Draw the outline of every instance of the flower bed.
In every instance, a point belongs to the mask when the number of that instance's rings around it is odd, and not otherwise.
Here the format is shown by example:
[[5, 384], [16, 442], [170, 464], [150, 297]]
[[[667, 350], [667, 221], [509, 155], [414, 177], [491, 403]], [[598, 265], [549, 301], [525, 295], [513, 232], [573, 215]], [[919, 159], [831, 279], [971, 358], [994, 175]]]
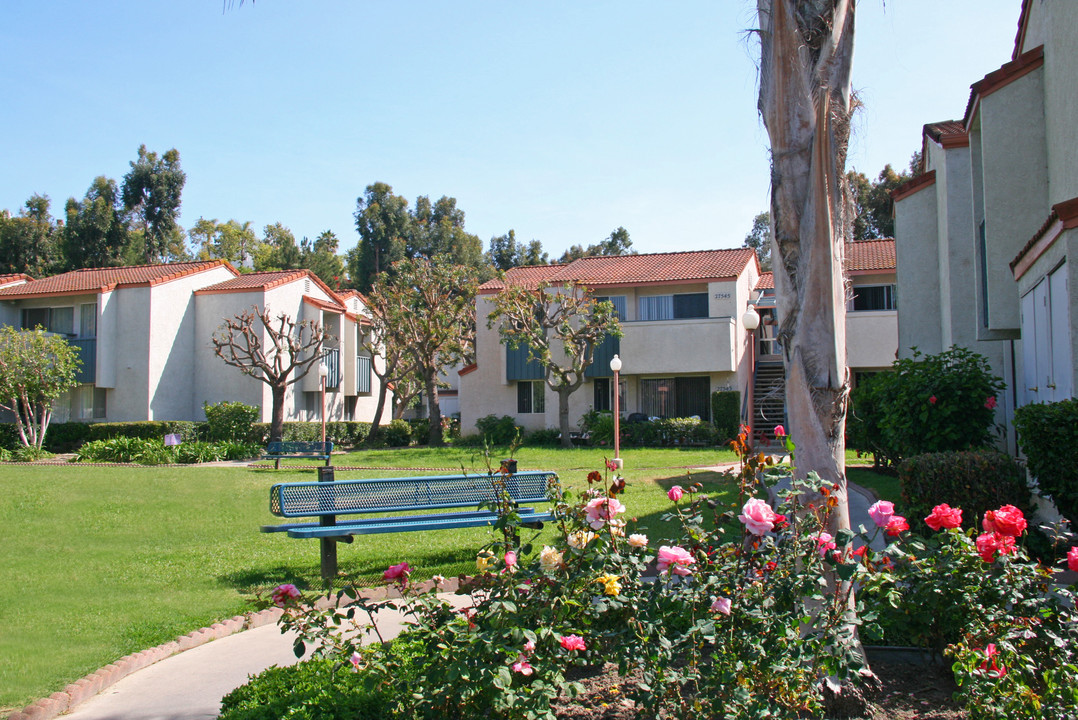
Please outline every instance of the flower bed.
[[[735, 444], [743, 456], [737, 504], [726, 508], [691, 486], [670, 488], [670, 516], [682, 525], [679, 541], [653, 547], [643, 528], [631, 523], [631, 489], [619, 478], [593, 471], [580, 497], [558, 496], [558, 540], [541, 548], [514, 544], [523, 527], [508, 503], [498, 525], [505, 539], [480, 553], [476, 576], [459, 579], [470, 604], [457, 610], [431, 589], [422, 593], [412, 586], [406, 560], [386, 570], [385, 581], [409, 598], [413, 625], [394, 642], [359, 648], [355, 628], [367, 625], [387, 602], [366, 600], [350, 586], [320, 610], [290, 586], [280, 586], [268, 601], [286, 608], [282, 626], [300, 633], [297, 652], [333, 659], [335, 672], [355, 673], [355, 686], [380, 698], [382, 716], [409, 718], [555, 718], [556, 710], [586, 691], [580, 678], [616, 667], [619, 680], [603, 702], [626, 702], [642, 717], [822, 717], [833, 700], [856, 697], [867, 672], [856, 630], [858, 619], [872, 626], [885, 618], [880, 608], [894, 606], [924, 625], [924, 635], [952, 656], [961, 694], [973, 717], [1031, 716], [1078, 701], [1073, 593], [1050, 584], [1048, 571], [1030, 562], [1016, 541], [1025, 529], [1022, 515], [1008, 506], [987, 514], [980, 537], [958, 530], [959, 511], [941, 505], [926, 520], [940, 531], [927, 541], [906, 537], [909, 524], [887, 501], [873, 505], [871, 532], [827, 531], [838, 487], [811, 475], [782, 496], [778, 513], [754, 494], [762, 481], [784, 473], [770, 458], [749, 453], [743, 435]], [[871, 551], [868, 543], [881, 532], [891, 542], [884, 551]], [[1078, 550], [1072, 550], [1069, 562], [1078, 568]]]

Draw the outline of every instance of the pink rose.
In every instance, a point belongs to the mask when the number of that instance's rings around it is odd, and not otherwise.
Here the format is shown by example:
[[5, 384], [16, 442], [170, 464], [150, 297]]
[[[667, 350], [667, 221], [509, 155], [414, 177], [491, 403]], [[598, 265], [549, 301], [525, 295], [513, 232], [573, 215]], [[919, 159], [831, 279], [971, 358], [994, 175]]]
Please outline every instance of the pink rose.
[[613, 519], [617, 514], [625, 511], [625, 507], [621, 502], [614, 498], [609, 498], [603, 497], [594, 499], [588, 502], [585, 507], [586, 517], [589, 524], [594, 530], [599, 530], [609, 521]]
[[962, 518], [962, 510], [958, 508], [952, 508], [947, 504], [943, 503], [934, 507], [931, 514], [925, 518], [926, 524], [932, 529], [936, 531], [943, 529], [951, 529], [960, 527]]
[[781, 424], [774, 427], [773, 432], [776, 437], [782, 437], [786, 435], [785, 427]]
[[560, 643], [563, 648], [568, 651], [586, 651], [586, 646], [583, 638], [574, 634], [575, 635], [562, 636], [560, 639]]
[[821, 556], [822, 557], [826, 556], [828, 551], [836, 548], [837, 546], [832, 535], [826, 532], [821, 532], [816, 536], [817, 544], [817, 548]]
[[884, 529], [887, 536], [894, 537], [899, 536], [901, 532], [908, 531], [909, 527], [907, 520], [903, 516], [893, 515]]
[[937, 399], [935, 395], [931, 395], [928, 401], [928, 402], [933, 405], [937, 404]]
[[983, 561], [990, 564], [995, 558], [997, 553], [1001, 555], [1011, 554], [1015, 549], [1015, 542], [1014, 537], [1000, 534], [1000, 533], [991, 532], [980, 535], [976, 540], [976, 546], [978, 553]]
[[728, 616], [731, 614], [732, 602], [730, 598], [723, 597], [719, 597], [711, 604], [711, 610], [722, 614]]
[[294, 584], [282, 584], [276, 587], [272, 593], [271, 598], [273, 603], [278, 607], [283, 607], [292, 601], [300, 597], [300, 593]]
[[773, 529], [778, 517], [766, 502], [757, 498], [752, 498], [747, 501], [742, 510], [742, 514], [737, 517], [746, 527], [749, 532], [757, 536], [762, 536]]
[[530, 654], [535, 651], [536, 646], [534, 641], [530, 640], [525, 643], [523, 647], [523, 652], [526, 654]]
[[669, 570], [675, 574], [681, 576], [687, 576], [692, 573], [688, 566], [695, 564], [695, 559], [690, 552], [678, 546], [661, 546], [658, 552], [657, 559], [657, 566], [661, 573], [665, 573]]
[[507, 570], [512, 570], [517, 565], [518, 561], [517, 555], [514, 551], [510, 550], [505, 553], [504, 558], [505, 565]]
[[999, 653], [994, 643], [988, 643], [984, 651], [986, 658], [980, 667], [980, 671], [991, 677], [998, 678], [1003, 678], [1006, 674], [1006, 668], [1002, 666], [998, 666], [994, 657]]
[[362, 660], [362, 656], [357, 652], [353, 652], [353, 653], [349, 659], [349, 661], [352, 665], [355, 671], [359, 672], [358, 671], [360, 668]]
[[883, 528], [887, 527], [894, 513], [894, 505], [891, 501], [880, 500], [873, 504], [868, 510], [870, 516], [878, 527]]
[[1078, 572], [1078, 545], [1070, 549], [1067, 554], [1067, 561], [1068, 567], [1071, 571]]
[[684, 493], [680, 485], [676, 485], [671, 487], [667, 494], [669, 499], [674, 502], [678, 502], [682, 498]]
[[397, 565], [391, 566], [383, 573], [383, 579], [387, 581], [407, 581], [408, 577], [410, 573], [410, 569], [407, 562], [403, 562]]
[[989, 511], [985, 513], [982, 524], [985, 531], [1015, 537], [1019, 536], [1027, 529], [1027, 523], [1022, 512], [1013, 505], [1005, 505], [995, 511]]
[[609, 460], [608, 458], [605, 462], [607, 469], [612, 472], [616, 472], [618, 468], [617, 464], [615, 460]]
[[989, 396], [985, 401], [984, 405], [986, 409], [995, 409], [997, 406], [997, 400], [995, 396]]
[[525, 660], [516, 662], [512, 666], [512, 670], [525, 676], [529, 676], [534, 673], [532, 666]]

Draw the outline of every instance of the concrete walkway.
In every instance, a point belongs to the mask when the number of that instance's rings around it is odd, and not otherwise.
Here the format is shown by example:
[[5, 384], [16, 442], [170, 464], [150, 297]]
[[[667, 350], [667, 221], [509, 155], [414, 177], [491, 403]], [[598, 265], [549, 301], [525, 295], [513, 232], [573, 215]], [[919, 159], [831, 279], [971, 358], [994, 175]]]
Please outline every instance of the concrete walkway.
[[[245, 683], [249, 677], [275, 665], [284, 666], [297, 662], [293, 649], [294, 636], [282, 634], [275, 622], [277, 613], [265, 611], [256, 617], [253, 629], [235, 632], [243, 622], [242, 617], [194, 633], [166, 646], [129, 657], [136, 666], [123, 673], [125, 677], [113, 683], [116, 671], [105, 668], [68, 687], [75, 689], [68, 695], [57, 693], [9, 716], [9, 720], [48, 720], [70, 709], [64, 720], [202, 720], [218, 717], [221, 699], [233, 689]], [[867, 511], [876, 498], [864, 488], [849, 484], [851, 524], [855, 530], [861, 523], [871, 530], [874, 526]], [[386, 639], [396, 636], [403, 628], [404, 614], [387, 608], [379, 616], [379, 628]], [[469, 597], [446, 594], [445, 598], [459, 608], [469, 603]], [[698, 469], [724, 471], [728, 466]], [[882, 535], [873, 545], [884, 546]], [[116, 664], [122, 667], [127, 658]], [[155, 654], [166, 657], [158, 661]]]

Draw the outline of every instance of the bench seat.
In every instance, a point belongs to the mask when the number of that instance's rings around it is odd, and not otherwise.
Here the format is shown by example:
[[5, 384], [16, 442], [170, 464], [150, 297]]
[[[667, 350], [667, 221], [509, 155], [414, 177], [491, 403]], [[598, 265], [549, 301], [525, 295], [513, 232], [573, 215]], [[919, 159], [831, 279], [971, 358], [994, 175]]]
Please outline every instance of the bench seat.
[[270, 442], [260, 459], [267, 460], [275, 460], [275, 469], [279, 469], [280, 459], [312, 459], [323, 460], [328, 467], [334, 445], [330, 440], [325, 442], [317, 441], [283, 441], [279, 442]]

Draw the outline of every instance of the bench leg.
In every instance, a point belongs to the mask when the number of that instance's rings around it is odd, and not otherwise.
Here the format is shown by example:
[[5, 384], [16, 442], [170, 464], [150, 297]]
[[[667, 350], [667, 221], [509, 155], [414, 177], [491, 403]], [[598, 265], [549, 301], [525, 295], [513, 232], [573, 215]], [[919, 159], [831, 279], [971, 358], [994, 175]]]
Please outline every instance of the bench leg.
[[324, 582], [329, 586], [336, 577], [338, 573], [337, 550], [337, 542], [335, 538], [320, 538], [321, 575]]
[[275, 470], [279, 470], [279, 462], [280, 462], [279, 458], [277, 459], [275, 459]]

